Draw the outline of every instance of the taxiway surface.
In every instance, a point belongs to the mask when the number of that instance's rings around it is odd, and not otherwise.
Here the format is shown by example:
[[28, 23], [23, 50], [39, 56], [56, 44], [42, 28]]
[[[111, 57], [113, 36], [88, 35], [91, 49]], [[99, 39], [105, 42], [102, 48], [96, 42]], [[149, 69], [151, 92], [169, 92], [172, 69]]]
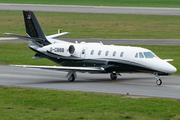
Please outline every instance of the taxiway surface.
[[30, 4], [2, 4], [4, 3], [0, 4], [0, 10], [27, 10], [29, 9], [33, 11], [43, 11], [60, 12], [70, 12], [87, 13], [101, 13], [118, 14], [137, 14], [154, 15], [180, 15], [180, 8], [163, 8], [145, 7], [118, 7], [100, 6], [88, 6], [70, 5], [48, 5]]
[[65, 72], [36, 69], [31, 69], [14, 67], [6, 66], [0, 66], [0, 85], [16, 86], [21, 87], [27, 87], [38, 88], [49, 89], [70, 90], [77, 91], [98, 92], [102, 93], [123, 94], [138, 95], [154, 97], [180, 98], [180, 77], [178, 76], [166, 76], [160, 78], [163, 80], [163, 84], [161, 86], [157, 86], [155, 82], [155, 79], [153, 75], [141, 74], [122, 74], [122, 76], [119, 76], [117, 80], [113, 81], [110, 79], [109, 74], [102, 74], [104, 75], [99, 74], [77, 73], [78, 77], [75, 82], [69, 82], [65, 77], [67, 73]]
[[[59, 38], [62, 40], [70, 42], [75, 43], [76, 40], [78, 43], [83, 42], [100, 42], [100, 41], [104, 44], [123, 44], [138, 45], [180, 45], [180, 40], [176, 39], [102, 39], [96, 38], [98, 39], [94, 38], [90, 39], [86, 38], [82, 39], [78, 38], [77, 39], [73, 38]], [[26, 42], [27, 44], [27, 41], [19, 39], [14, 38], [2, 37], [4, 38], [0, 38], [0, 42], [6, 42], [17, 43], [21, 43]]]

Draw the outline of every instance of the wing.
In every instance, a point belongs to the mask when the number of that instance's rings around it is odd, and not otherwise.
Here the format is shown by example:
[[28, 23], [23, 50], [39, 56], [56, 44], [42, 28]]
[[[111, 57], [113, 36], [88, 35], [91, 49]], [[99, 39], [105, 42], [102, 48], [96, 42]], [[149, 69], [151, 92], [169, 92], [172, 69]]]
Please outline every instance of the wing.
[[87, 72], [98, 72], [96, 73], [101, 72], [105, 72], [104, 68], [102, 67], [70, 67], [56, 66], [39, 66], [25, 65], [11, 65], [14, 67], [19, 67], [28, 68], [32, 68], [47, 69], [51, 70], [66, 71], [72, 71]]

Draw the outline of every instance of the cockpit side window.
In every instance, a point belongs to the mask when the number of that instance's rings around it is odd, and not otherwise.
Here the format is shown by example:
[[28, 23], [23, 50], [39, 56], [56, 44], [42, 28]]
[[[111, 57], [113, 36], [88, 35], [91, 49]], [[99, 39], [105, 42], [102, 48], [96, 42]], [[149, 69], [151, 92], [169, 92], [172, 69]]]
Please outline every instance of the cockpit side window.
[[135, 58], [138, 58], [138, 53], [136, 53]]
[[139, 58], [144, 58], [144, 56], [142, 52], [139, 53]]
[[150, 52], [144, 52], [145, 57], [147, 58], [151, 58], [156, 57]]

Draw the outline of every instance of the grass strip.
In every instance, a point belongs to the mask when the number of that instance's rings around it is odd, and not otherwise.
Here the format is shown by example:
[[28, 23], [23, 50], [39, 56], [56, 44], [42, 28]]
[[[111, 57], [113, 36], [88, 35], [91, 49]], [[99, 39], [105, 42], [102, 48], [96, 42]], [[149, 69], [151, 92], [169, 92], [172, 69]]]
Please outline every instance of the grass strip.
[[[113, 14], [104, 14], [70, 13], [47, 12], [35, 12], [36, 16], [40, 23], [46, 35], [56, 34], [58, 29], [62, 29], [64, 33], [67, 30], [70, 34], [62, 37], [71, 38], [103, 38], [126, 39], [180, 39], [180, 16], [174, 16], [152, 15], [135, 15]], [[24, 21], [22, 11], [0, 11], [0, 16], [4, 16], [0, 18], [0, 27], [1, 25], [0, 33], [0, 37], [5, 37], [2, 33], [8, 32], [22, 35], [26, 35]]]
[[[29, 49], [27, 43], [0, 43], [0, 56], [1, 54], [0, 60], [0, 64], [12, 64], [37, 65], [48, 65], [52, 66], [57, 65], [57, 64], [50, 61], [46, 59], [32, 59], [32, 58], [35, 54], [36, 53]], [[135, 45], [137, 46], [149, 49], [151, 50], [157, 55], [161, 58], [164, 59], [174, 59], [174, 61], [170, 62], [179, 70], [174, 74], [176, 75], [180, 75], [180, 55], [179, 57], [180, 46], [176, 45], [140, 45]], [[130, 46], [132, 46], [131, 44]]]
[[15, 87], [10, 87], [0, 86], [0, 119], [5, 120], [13, 119], [14, 120], [22, 120], [27, 119], [44, 120], [49, 119], [53, 120], [62, 119], [70, 120], [87, 119], [107, 119], [105, 120], [114, 119], [128, 119], [155, 120], [176, 119], [180, 119], [180, 112], [179, 114], [180, 109], [179, 104], [180, 106], [180, 101], [176, 99], [172, 99], [148, 98], [127, 98], [121, 95], [114, 95], [94, 93], [83, 92], [67, 91], [62, 91], [42, 89], [21, 88]]
[[30, 50], [27, 43], [0, 43], [0, 56], [1, 54], [0, 60], [0, 64], [8, 65], [9, 64], [22, 64], [39, 65], [49, 65], [53, 66], [58, 64], [55, 63], [50, 61], [51, 60], [45, 59], [32, 59], [32, 58], [35, 54], [36, 53], [31, 50]]
[[178, 0], [102, 0], [104, 1], [100, 0], [37, 0], [30, 0], [26, 1], [22, 0], [14, 0], [16, 1], [10, 0], [1, 0], [1, 3], [12, 3], [29, 4], [46, 4], [63, 5], [78, 5], [101, 6], [125, 6], [142, 7], [180, 7], [180, 1]]

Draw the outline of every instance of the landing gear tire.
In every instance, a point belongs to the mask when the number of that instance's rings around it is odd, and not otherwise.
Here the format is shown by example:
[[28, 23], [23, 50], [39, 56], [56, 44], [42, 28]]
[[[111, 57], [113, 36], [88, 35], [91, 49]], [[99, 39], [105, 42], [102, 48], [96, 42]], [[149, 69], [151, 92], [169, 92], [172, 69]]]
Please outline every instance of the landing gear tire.
[[69, 82], [74, 82], [75, 78], [74, 74], [73, 74], [68, 78]]
[[117, 74], [115, 73], [111, 73], [110, 76], [111, 80], [116, 80], [117, 78]]
[[157, 85], [161, 85], [162, 84], [162, 80], [160, 79], [159, 78], [156, 82]]
[[154, 75], [156, 79], [156, 84], [160, 86], [162, 84], [162, 80], [159, 78], [158, 73], [154, 73]]

